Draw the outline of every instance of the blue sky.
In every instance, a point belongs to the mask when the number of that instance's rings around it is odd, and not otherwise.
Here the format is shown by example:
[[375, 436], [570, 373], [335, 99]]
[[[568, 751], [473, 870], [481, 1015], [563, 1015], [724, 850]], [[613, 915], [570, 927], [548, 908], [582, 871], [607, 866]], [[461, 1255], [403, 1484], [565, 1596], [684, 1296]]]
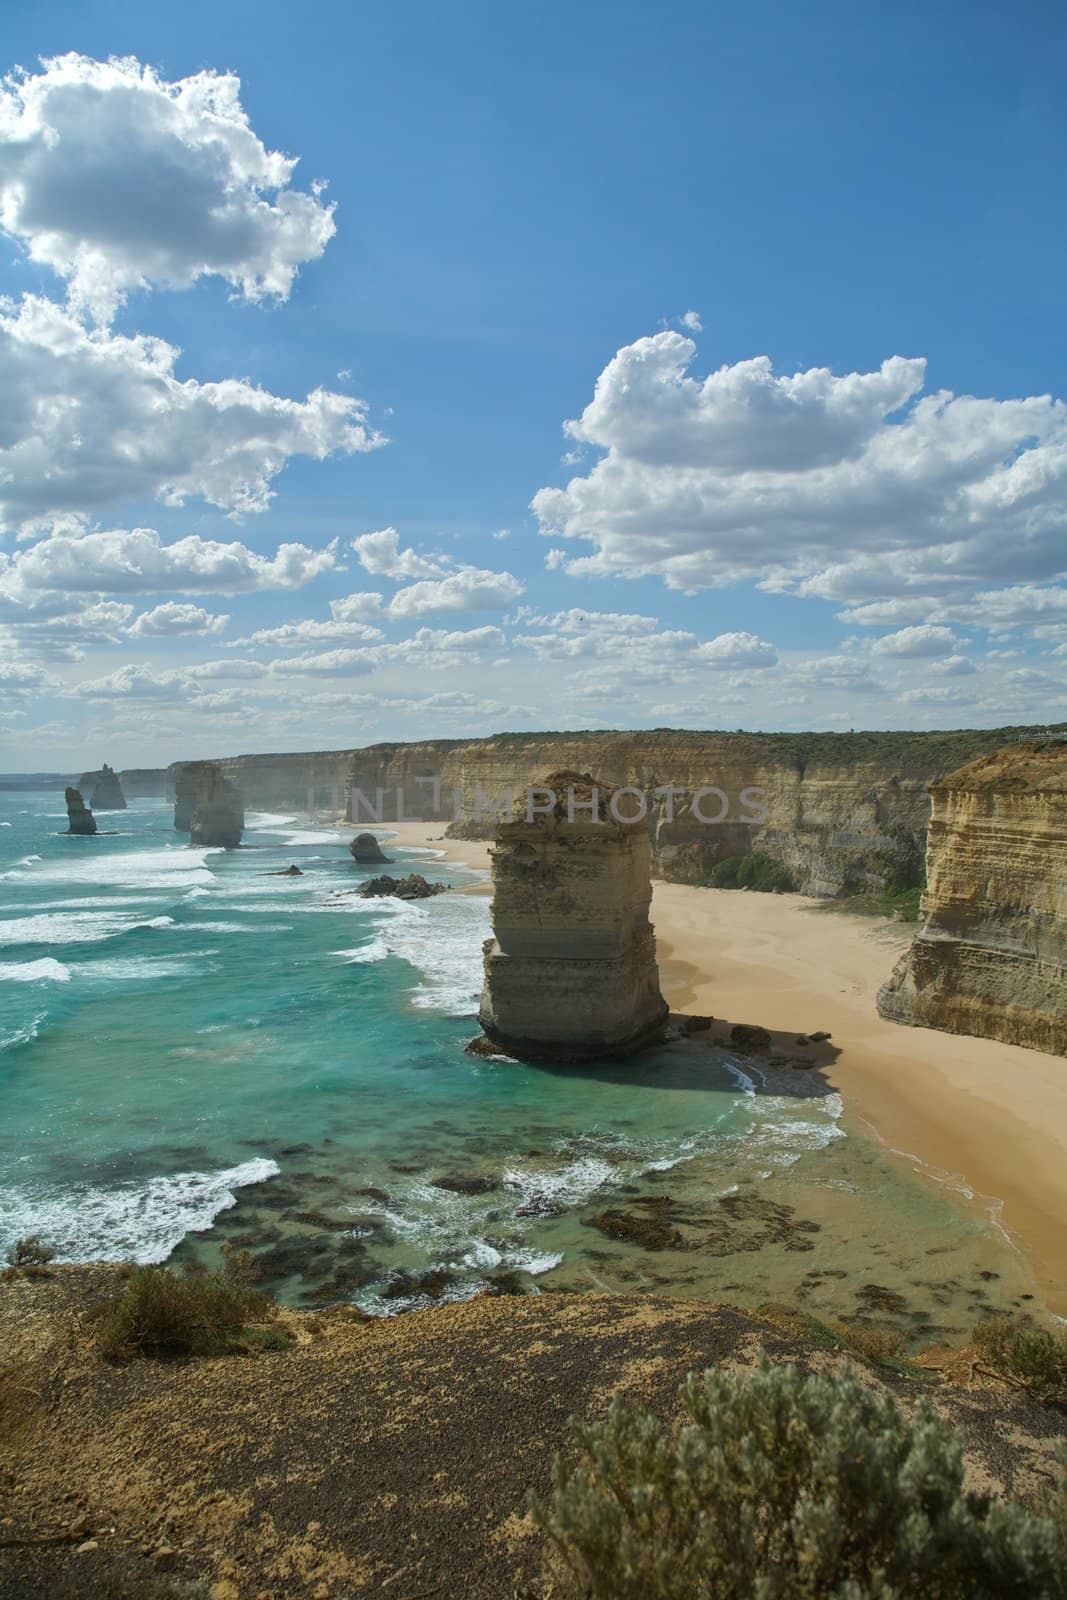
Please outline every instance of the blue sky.
[[[276, 5], [43, 4], [5, 8], [6, 86], [0, 133], [0, 291], [10, 297], [0, 360], [12, 414], [0, 417], [0, 684], [0, 768], [82, 764], [556, 726], [939, 727], [1050, 720], [1067, 704], [1067, 415], [1064, 411], [1064, 14], [1052, 5], [742, 6], [317, 4], [306, 17]], [[235, 77], [224, 106], [201, 88], [206, 72]], [[274, 152], [300, 159], [280, 178]]]

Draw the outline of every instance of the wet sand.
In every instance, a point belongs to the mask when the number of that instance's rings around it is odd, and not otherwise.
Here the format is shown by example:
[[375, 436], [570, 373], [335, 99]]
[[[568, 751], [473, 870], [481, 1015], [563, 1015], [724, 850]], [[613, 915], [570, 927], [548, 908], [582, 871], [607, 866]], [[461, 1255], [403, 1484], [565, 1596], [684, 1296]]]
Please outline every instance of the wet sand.
[[[836, 911], [808, 897], [706, 889], [656, 882], [653, 901], [663, 991], [672, 1009], [762, 1025], [789, 1037], [820, 1029], [833, 1035], [833, 1049], [820, 1064], [825, 1080], [842, 1094], [848, 1120], [865, 1124], [888, 1148], [911, 1160], [928, 1181], [944, 1182], [997, 1210], [999, 1222], [1027, 1253], [1044, 1303], [1062, 1317], [1067, 1312], [1067, 1063], [1057, 1057], [1001, 1043], [891, 1024], [876, 1015], [875, 995], [913, 934], [913, 927]], [[405, 823], [394, 827], [398, 843], [443, 850], [449, 859], [488, 870], [488, 844], [444, 839], [441, 824]], [[487, 882], [471, 892], [489, 893]]]

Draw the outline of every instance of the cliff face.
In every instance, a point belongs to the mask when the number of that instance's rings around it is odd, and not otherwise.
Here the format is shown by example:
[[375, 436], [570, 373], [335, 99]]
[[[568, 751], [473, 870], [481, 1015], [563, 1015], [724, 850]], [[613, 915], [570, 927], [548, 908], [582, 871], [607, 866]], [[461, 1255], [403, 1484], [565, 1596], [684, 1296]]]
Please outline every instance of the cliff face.
[[73, 835], [90, 836], [97, 832], [97, 825], [91, 810], [85, 806], [83, 797], [79, 789], [68, 786], [65, 791], [65, 800], [68, 817], [68, 832]]
[[928, 887], [923, 899], [924, 924], [879, 995], [879, 1012], [891, 1020], [998, 1039], [1067, 1056], [1067, 741], [1016, 745], [979, 760], [933, 786], [927, 857]]
[[[655, 874], [673, 881], [702, 883], [718, 860], [760, 850], [787, 866], [798, 889], [821, 896], [881, 887], [903, 857], [920, 867], [929, 815], [928, 785], [972, 760], [1034, 730], [1010, 729], [933, 733], [781, 734], [709, 733], [659, 729], [635, 732], [504, 734], [485, 739], [389, 743], [342, 751], [239, 756], [217, 762], [251, 807], [342, 811], [356, 826], [395, 820], [397, 791], [408, 817], [438, 820], [469, 836], [491, 837], [497, 818], [478, 792], [491, 797], [535, 783], [546, 772], [564, 769], [595, 772], [609, 783], [646, 789], [672, 783], [691, 796], [702, 787], [717, 786], [731, 798], [724, 821], [710, 826], [695, 816], [686, 798], [652, 797], [648, 816]], [[766, 820], [740, 797], [745, 787], [762, 788]], [[715, 816], [721, 803], [712, 795], [698, 803], [706, 816]], [[172, 785], [185, 763], [175, 763], [167, 772]]]
[[218, 764], [210, 762], [182, 763], [176, 775], [174, 825], [175, 831], [189, 831], [191, 843], [203, 846], [234, 848], [240, 843], [244, 825], [244, 810], [240, 792], [221, 772]]
[[660, 994], [653, 932], [648, 916], [651, 894], [648, 832], [641, 822], [620, 821], [610, 808], [613, 789], [587, 776], [565, 771], [540, 780], [538, 801], [551, 801], [552, 811], [527, 815], [525, 799], [517, 803], [513, 820], [498, 825], [493, 850], [493, 937], [485, 946], [485, 979], [479, 1019], [487, 1038], [519, 1058], [567, 1062], [627, 1054], [656, 1038], [667, 1017], [667, 1007]]
[[240, 844], [244, 826], [244, 810], [239, 792], [214, 763], [203, 763], [197, 777], [195, 802], [190, 823], [190, 843], [200, 846], [235, 848]]

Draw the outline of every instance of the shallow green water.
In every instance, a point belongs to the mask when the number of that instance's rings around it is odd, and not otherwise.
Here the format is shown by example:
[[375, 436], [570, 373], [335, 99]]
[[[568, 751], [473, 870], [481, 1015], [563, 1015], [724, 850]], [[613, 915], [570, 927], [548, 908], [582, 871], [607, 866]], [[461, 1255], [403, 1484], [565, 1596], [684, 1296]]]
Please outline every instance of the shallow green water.
[[[916, 1329], [963, 1330], [983, 1305], [1012, 1303], [1031, 1289], [1021, 1260], [989, 1218], [841, 1129], [841, 1103], [801, 1073], [770, 1081], [697, 1039], [630, 1063], [592, 1070], [532, 1068], [467, 1057], [488, 909], [485, 899], [455, 893], [416, 905], [363, 901], [347, 892], [375, 870], [352, 865], [345, 833], [292, 818], [250, 815], [245, 847], [233, 853], [189, 848], [172, 832], [170, 807], [145, 801], [97, 820], [112, 833], [72, 840], [59, 795], [0, 795], [0, 1240], [40, 1232], [70, 1260], [129, 1254], [145, 1261], [215, 1251], [224, 1238], [254, 1248], [269, 1285], [295, 1300], [350, 1298], [386, 1311], [484, 1287], [659, 1290], [738, 1300], [798, 1299], [828, 1314], [893, 1319]], [[661, 1225], [661, 1250], [611, 1238], [591, 1224], [606, 1208]], [[440, 1177], [482, 1180], [480, 1194], [439, 1187]], [[461, 886], [474, 875], [434, 864], [431, 875]], [[411, 871], [427, 858], [396, 850], [397, 865]], [[268, 875], [293, 862], [305, 873], [294, 880]]]

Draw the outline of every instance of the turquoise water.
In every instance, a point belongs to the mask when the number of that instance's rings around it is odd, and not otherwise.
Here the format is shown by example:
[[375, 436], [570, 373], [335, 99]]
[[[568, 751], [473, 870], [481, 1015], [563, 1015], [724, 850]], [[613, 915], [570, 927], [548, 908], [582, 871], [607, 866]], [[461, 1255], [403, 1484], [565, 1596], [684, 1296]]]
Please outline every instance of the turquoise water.
[[[774, 1082], [698, 1040], [605, 1069], [543, 1069], [468, 1057], [489, 907], [484, 897], [456, 892], [419, 904], [362, 900], [351, 891], [376, 869], [354, 867], [346, 847], [350, 832], [292, 817], [250, 814], [243, 848], [229, 852], [191, 848], [173, 833], [169, 805], [135, 801], [125, 813], [101, 813], [95, 839], [70, 838], [60, 794], [0, 796], [0, 1244], [38, 1232], [67, 1259], [211, 1256], [225, 1240], [253, 1249], [268, 1285], [300, 1304], [347, 1298], [386, 1312], [489, 1287], [533, 1293], [538, 1287], [682, 1292], [749, 1303], [782, 1297], [848, 1316], [889, 1315], [920, 1329], [962, 1327], [984, 1303], [1015, 1302], [1030, 1289], [1021, 1259], [987, 1216], [902, 1170], [864, 1140], [842, 1133], [840, 1101], [802, 1073]], [[606, 1235], [592, 1223], [607, 1208], [668, 1222], [670, 1246], [654, 1250]], [[479, 875], [387, 844], [401, 871], [419, 869], [461, 890]], [[270, 876], [295, 862], [303, 877]]]

